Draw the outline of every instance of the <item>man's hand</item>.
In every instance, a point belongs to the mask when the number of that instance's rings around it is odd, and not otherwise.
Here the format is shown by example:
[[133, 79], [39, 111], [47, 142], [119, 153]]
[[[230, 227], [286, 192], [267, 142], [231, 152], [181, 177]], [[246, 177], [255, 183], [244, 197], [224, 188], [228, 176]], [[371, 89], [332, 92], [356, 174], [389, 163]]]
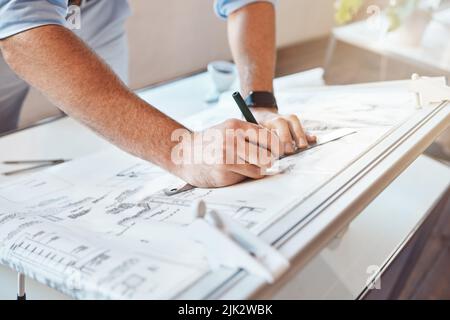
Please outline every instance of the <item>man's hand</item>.
[[[36, 28], [0, 41], [0, 49], [7, 62], [18, 75], [45, 94], [54, 104], [73, 117], [81, 121], [119, 147], [135, 155], [152, 162], [177, 175], [193, 185], [201, 187], [220, 187], [240, 182], [247, 178], [262, 178], [264, 168], [270, 167], [273, 160], [279, 157], [279, 138], [267, 129], [238, 120], [230, 120], [220, 125], [200, 133], [191, 133], [180, 124], [166, 116], [131, 92], [114, 74], [106, 64], [71, 32], [63, 27], [50, 25]], [[183, 156], [192, 154], [192, 161], [175, 163], [173, 155], [177, 148]], [[173, 140], [174, 133], [180, 131], [191, 139]], [[227, 137], [224, 141], [211, 139], [218, 136]], [[210, 138], [205, 140], [200, 137]]]
[[179, 168], [178, 175], [184, 180], [194, 186], [201, 187], [223, 187], [238, 183], [248, 178], [255, 179], [263, 178], [265, 170], [271, 167], [274, 161], [278, 159], [280, 155], [279, 149], [280, 141], [277, 135], [263, 127], [238, 120], [233, 119], [201, 132], [192, 133], [186, 130], [177, 132], [171, 138], [180, 141], [172, 153], [172, 160]]
[[[275, 73], [276, 50], [275, 41], [275, 11], [273, 5], [267, 2], [255, 2], [232, 13], [228, 19], [228, 31], [230, 44], [235, 62], [238, 66], [241, 86], [241, 95], [246, 96], [252, 91], [266, 91], [273, 92], [273, 80]], [[283, 116], [279, 114], [276, 109], [251, 108], [251, 110], [258, 122], [267, 128], [277, 130], [282, 146], [282, 154], [289, 154], [294, 152], [296, 148], [303, 148], [316, 141], [315, 137], [306, 134], [297, 116], [293, 115]]]
[[303, 127], [298, 116], [294, 115], [280, 115], [276, 108], [252, 108], [252, 112], [259, 123], [266, 128], [275, 131], [279, 137], [281, 146], [280, 149], [282, 155], [294, 153], [298, 148], [303, 149], [308, 147], [312, 143], [316, 143], [316, 137], [307, 133]]

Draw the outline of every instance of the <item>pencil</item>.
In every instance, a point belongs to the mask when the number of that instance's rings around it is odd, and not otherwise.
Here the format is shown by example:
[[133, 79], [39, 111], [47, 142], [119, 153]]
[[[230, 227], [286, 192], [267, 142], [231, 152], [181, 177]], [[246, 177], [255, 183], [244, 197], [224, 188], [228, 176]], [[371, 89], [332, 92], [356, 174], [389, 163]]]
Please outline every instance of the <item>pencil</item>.
[[239, 92], [236, 92], [232, 95], [235, 101], [244, 117], [247, 122], [255, 124], [258, 124], [257, 120], [255, 118], [251, 112], [249, 108]]

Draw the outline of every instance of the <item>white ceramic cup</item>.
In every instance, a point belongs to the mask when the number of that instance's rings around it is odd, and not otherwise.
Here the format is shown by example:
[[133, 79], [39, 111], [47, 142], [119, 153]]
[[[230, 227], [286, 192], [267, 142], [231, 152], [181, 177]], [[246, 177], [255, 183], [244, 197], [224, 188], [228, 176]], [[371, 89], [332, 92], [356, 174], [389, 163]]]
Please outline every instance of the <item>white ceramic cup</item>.
[[236, 67], [233, 63], [226, 61], [214, 61], [208, 64], [207, 69], [212, 81], [213, 87], [213, 92], [208, 95], [211, 101], [217, 99], [220, 94], [230, 89], [236, 78]]

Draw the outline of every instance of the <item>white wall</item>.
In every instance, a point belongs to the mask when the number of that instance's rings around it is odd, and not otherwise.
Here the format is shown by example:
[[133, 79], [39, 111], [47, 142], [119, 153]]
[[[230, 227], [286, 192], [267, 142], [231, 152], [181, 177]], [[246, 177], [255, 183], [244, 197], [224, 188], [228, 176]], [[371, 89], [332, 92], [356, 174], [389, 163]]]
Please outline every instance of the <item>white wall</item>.
[[[230, 59], [231, 55], [228, 48], [226, 33], [226, 22], [217, 18], [212, 9], [213, 0], [167, 0], [161, 1], [131, 0], [134, 16], [129, 20], [128, 28], [130, 37], [131, 69], [131, 87], [140, 87], [163, 80], [169, 79], [204, 68], [209, 61], [217, 59]], [[279, 5], [277, 9], [277, 36], [279, 46], [284, 46], [327, 34], [333, 25], [333, 6], [334, 0], [279, 0]]]
[[334, 4], [335, 0], [316, 0], [312, 1], [304, 0], [279, 0], [279, 5], [277, 9], [277, 29], [278, 45], [282, 47], [294, 44], [306, 40], [323, 36], [329, 33], [334, 25]]
[[[209, 61], [217, 59], [231, 59], [226, 36], [226, 23], [215, 16], [213, 12], [213, 0], [130, 0], [134, 14], [129, 20], [127, 25], [130, 47], [130, 83], [132, 88], [139, 88], [160, 81], [174, 78], [204, 68]], [[285, 46], [327, 34], [333, 25], [333, 6], [334, 0], [279, 0], [279, 5], [277, 11], [277, 34], [279, 46]], [[26, 100], [22, 114], [21, 125], [27, 125], [39, 119], [59, 113], [43, 97], [33, 91]]]

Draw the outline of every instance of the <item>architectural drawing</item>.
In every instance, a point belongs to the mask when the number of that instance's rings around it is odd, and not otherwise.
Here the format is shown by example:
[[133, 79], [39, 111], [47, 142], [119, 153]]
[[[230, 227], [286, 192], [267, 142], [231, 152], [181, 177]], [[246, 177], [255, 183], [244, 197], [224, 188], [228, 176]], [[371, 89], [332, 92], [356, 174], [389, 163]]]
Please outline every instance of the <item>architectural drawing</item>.
[[[307, 200], [309, 196], [390, 130], [416, 112], [414, 96], [405, 90], [387, 90], [381, 95], [378, 89], [349, 89], [343, 88], [285, 92], [279, 94], [281, 112], [299, 114], [307, 130], [318, 135], [342, 128], [355, 128], [357, 133], [339, 140], [281, 160], [286, 169], [281, 174], [220, 189], [196, 189], [173, 196], [164, 195], [163, 189], [178, 185], [183, 182], [153, 165], [124, 153], [114, 148], [37, 173], [20, 177], [0, 185], [0, 262], [76, 298], [171, 298], [208, 272], [204, 249], [197, 243], [183, 237], [183, 231], [193, 220], [191, 205], [198, 199], [204, 200], [210, 208], [230, 215], [255, 233], [259, 233], [281, 216], [294, 204]], [[234, 103], [226, 97], [219, 106], [185, 121], [186, 126], [196, 129], [210, 126], [232, 117], [240, 117]]]

